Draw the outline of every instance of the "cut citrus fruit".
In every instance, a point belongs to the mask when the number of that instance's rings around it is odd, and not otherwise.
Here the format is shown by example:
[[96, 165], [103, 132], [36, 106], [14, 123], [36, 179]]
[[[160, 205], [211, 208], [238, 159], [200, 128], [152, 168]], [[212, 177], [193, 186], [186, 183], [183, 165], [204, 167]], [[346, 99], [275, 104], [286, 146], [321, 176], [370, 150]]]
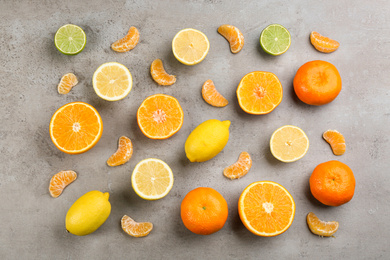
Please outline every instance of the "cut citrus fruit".
[[291, 37], [289, 32], [286, 28], [281, 25], [277, 24], [272, 24], [268, 26], [262, 31], [260, 38], [260, 44], [264, 51], [269, 54], [276, 56], [276, 55], [280, 55], [286, 52], [289, 48], [291, 44]]
[[142, 237], [146, 236], [151, 232], [153, 228], [153, 224], [150, 222], [141, 222], [139, 223], [134, 221], [133, 219], [126, 215], [124, 215], [121, 220], [121, 226], [124, 231], [131, 236], [136, 237]]
[[129, 70], [123, 65], [119, 63], [115, 62], [109, 62], [101, 65], [95, 72], [93, 76], [93, 87], [97, 95], [103, 99], [109, 101], [115, 101], [120, 100], [126, 97], [130, 92], [132, 88], [132, 76]]
[[223, 172], [224, 176], [231, 179], [237, 179], [242, 177], [246, 175], [249, 171], [252, 165], [252, 160], [248, 152], [242, 152], [239, 157], [238, 161], [235, 163], [225, 168]]
[[74, 181], [77, 177], [77, 173], [73, 171], [61, 171], [53, 176], [50, 181], [49, 188], [50, 195], [55, 198], [59, 197], [65, 188], [67, 186]]
[[162, 61], [159, 59], [157, 59], [152, 62], [150, 70], [153, 80], [160, 85], [165, 85], [165, 86], [169, 85], [173, 85], [176, 81], [176, 76], [172, 75], [170, 75], [165, 71]]
[[243, 48], [244, 44], [244, 39], [243, 35], [239, 29], [237, 27], [230, 25], [224, 24], [226, 25], [222, 25], [218, 28], [218, 32], [229, 42], [231, 51], [233, 53], [237, 53]]
[[309, 228], [312, 233], [320, 236], [324, 236], [329, 237], [334, 235], [338, 229], [339, 225], [338, 221], [333, 221], [329, 222], [321, 221], [314, 213], [310, 212], [309, 212], [307, 216], [307, 223]]
[[58, 85], [57, 89], [59, 94], [65, 94], [69, 93], [72, 88], [78, 84], [78, 81], [76, 76], [72, 73], [68, 73], [63, 76], [62, 77], [59, 84]]
[[214, 84], [212, 80], [208, 80], [203, 84], [202, 89], [202, 96], [205, 101], [209, 104], [216, 107], [223, 107], [227, 105], [228, 105], [228, 100], [221, 95], [216, 89]]
[[126, 52], [132, 50], [138, 44], [139, 40], [139, 32], [136, 27], [131, 26], [126, 36], [114, 42], [111, 46], [112, 49], [117, 52]]
[[85, 152], [92, 148], [99, 140], [103, 131], [103, 122], [97, 110], [89, 104], [82, 102], [72, 102], [60, 107], [54, 114], [51, 119], [50, 126], [50, 137], [56, 147], [63, 152], [70, 154], [77, 154]]
[[142, 198], [148, 200], [155, 200], [160, 199], [166, 196], [172, 188], [174, 180], [173, 174], [170, 168], [166, 163], [159, 159], [149, 158], [138, 163], [133, 171], [131, 179], [132, 181], [132, 186], [135, 192]]
[[280, 235], [290, 227], [294, 219], [295, 213], [295, 203], [290, 193], [280, 184], [270, 181], [260, 181], [251, 184], [243, 191], [239, 199], [238, 206], [239, 215], [241, 220], [247, 229], [255, 235], [268, 237]]
[[199, 63], [206, 57], [209, 50], [210, 45], [207, 36], [203, 33], [197, 30], [191, 28], [187, 28], [182, 30], [177, 33], [173, 39], [172, 43], [172, 47], [173, 53], [177, 60], [186, 65], [194, 65]]
[[128, 137], [124, 136], [119, 137], [119, 142], [117, 151], [107, 160], [107, 164], [110, 166], [116, 166], [121, 165], [129, 161], [132, 156], [133, 152], [133, 146], [131, 141]]
[[337, 131], [335, 130], [328, 130], [323, 133], [323, 137], [330, 145], [334, 154], [337, 155], [341, 155], [345, 153], [346, 149], [345, 139], [343, 135]]
[[339, 42], [338, 42], [327, 37], [323, 36], [317, 32], [312, 31], [310, 35], [310, 40], [313, 46], [319, 51], [325, 53], [329, 53], [333, 52], [338, 49], [339, 45], [340, 45]]
[[62, 53], [68, 55], [75, 55], [81, 52], [84, 48], [86, 44], [86, 35], [84, 31], [78, 26], [70, 24], [68, 24], [59, 28], [56, 33], [54, 39], [55, 45], [58, 50]]
[[257, 114], [255, 115], [271, 113], [275, 108], [279, 105], [282, 100], [283, 94], [283, 89], [281, 84], [279, 80], [275, 74], [268, 72], [257, 71], [246, 74], [241, 80], [239, 84], [236, 92], [239, 104], [242, 109], [246, 112], [250, 114]]
[[270, 142], [270, 147], [272, 155], [277, 159], [283, 162], [292, 162], [296, 161], [300, 159], [307, 153], [309, 146], [309, 140], [307, 136], [302, 129], [298, 127], [290, 125], [285, 125], [275, 130], [271, 137]]
[[138, 109], [137, 114], [137, 121], [140, 128], [144, 135], [152, 139], [165, 139], [170, 137], [180, 130], [182, 126], [184, 116], [183, 111], [177, 99], [171, 96], [162, 94], [156, 94], [146, 98], [142, 103]]

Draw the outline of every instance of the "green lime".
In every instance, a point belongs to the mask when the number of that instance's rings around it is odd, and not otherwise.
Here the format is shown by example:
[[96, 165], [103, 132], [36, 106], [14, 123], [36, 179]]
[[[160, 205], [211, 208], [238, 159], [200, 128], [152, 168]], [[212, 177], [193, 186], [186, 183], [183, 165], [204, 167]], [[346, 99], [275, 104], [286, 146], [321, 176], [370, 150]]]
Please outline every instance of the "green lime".
[[59, 28], [56, 33], [54, 40], [56, 48], [62, 53], [68, 55], [75, 55], [81, 52], [84, 48], [86, 44], [86, 35], [84, 31], [78, 26], [70, 24], [68, 24]]
[[291, 44], [291, 37], [289, 32], [286, 28], [281, 25], [277, 24], [272, 24], [268, 26], [262, 31], [262, 32], [260, 36], [260, 44], [264, 51], [272, 55], [280, 55], [286, 52], [290, 46]]

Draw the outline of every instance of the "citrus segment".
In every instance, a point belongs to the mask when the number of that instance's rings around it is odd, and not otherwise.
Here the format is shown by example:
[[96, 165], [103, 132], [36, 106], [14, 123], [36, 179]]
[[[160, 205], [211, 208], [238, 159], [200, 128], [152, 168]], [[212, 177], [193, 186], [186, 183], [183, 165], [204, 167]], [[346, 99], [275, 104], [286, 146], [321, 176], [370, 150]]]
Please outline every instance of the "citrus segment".
[[289, 32], [286, 28], [281, 25], [277, 24], [272, 24], [268, 26], [267, 26], [262, 32], [260, 36], [260, 44], [264, 51], [274, 56], [283, 54], [284, 53], [288, 50], [291, 44], [291, 37]]
[[208, 80], [203, 84], [202, 89], [202, 96], [205, 101], [209, 104], [216, 107], [223, 107], [227, 105], [228, 104], [228, 100], [221, 95], [216, 89], [214, 84], [212, 80]]
[[312, 31], [310, 35], [310, 40], [313, 46], [319, 51], [325, 53], [329, 53], [333, 52], [338, 49], [339, 45], [340, 45], [339, 42], [338, 42], [327, 37], [323, 36], [317, 32]]
[[59, 197], [65, 188], [67, 186], [74, 181], [77, 177], [77, 173], [73, 171], [61, 171], [53, 176], [50, 181], [49, 188], [50, 195], [55, 198]]
[[146, 236], [151, 232], [153, 228], [153, 224], [150, 222], [141, 222], [139, 223], [134, 221], [133, 219], [126, 215], [124, 215], [121, 220], [121, 226], [124, 231], [131, 236], [136, 237], [142, 237]]
[[290, 194], [282, 185], [271, 181], [260, 181], [251, 184], [243, 191], [239, 199], [238, 208], [240, 219], [249, 231], [256, 235], [269, 237], [279, 235], [286, 231], [291, 225], [294, 219], [295, 211], [295, 203], [292, 196]]
[[148, 200], [155, 200], [160, 199], [164, 197], [168, 194], [172, 187], [174, 181], [173, 174], [170, 168], [166, 163], [159, 159], [149, 158], [142, 161], [138, 163], [133, 171], [131, 179], [132, 181], [132, 186], [135, 192], [142, 198]]
[[131, 26], [126, 36], [114, 42], [111, 46], [112, 49], [117, 52], [126, 52], [132, 50], [138, 44], [140, 35], [139, 36], [139, 31], [136, 29], [138, 28]]
[[72, 73], [68, 73], [63, 76], [62, 77], [59, 84], [58, 85], [57, 89], [59, 94], [65, 94], [69, 93], [72, 88], [78, 84], [78, 81], [76, 76]]
[[184, 114], [182, 109], [177, 99], [171, 96], [162, 94], [156, 94], [146, 98], [142, 103], [138, 109], [137, 114], [137, 121], [140, 128], [143, 134], [148, 137], [152, 139], [165, 139], [170, 137], [180, 130], [183, 123]]
[[221, 25], [218, 29], [218, 33], [220, 33], [229, 42], [231, 51], [233, 53], [237, 53], [243, 48], [244, 44], [244, 39], [243, 35], [239, 29], [237, 27], [230, 25], [224, 24], [226, 25]]
[[84, 31], [78, 26], [70, 24], [68, 24], [59, 28], [56, 33], [54, 39], [55, 45], [58, 50], [62, 53], [68, 55], [75, 55], [81, 52], [84, 48], [86, 44], [86, 35]]
[[166, 85], [164, 86], [173, 85], [176, 81], [176, 76], [172, 75], [170, 75], [165, 71], [162, 61], [159, 59], [157, 59], [152, 62], [150, 70], [153, 80], [160, 85]]
[[309, 140], [307, 136], [302, 129], [298, 127], [290, 125], [286, 125], [281, 127], [274, 131], [271, 137], [270, 142], [270, 149], [273, 156], [277, 159], [283, 162], [293, 162], [298, 160], [302, 158], [307, 152], [309, 148]]
[[341, 155], [345, 153], [346, 149], [345, 139], [343, 135], [337, 131], [335, 130], [328, 130], [323, 133], [323, 137], [330, 145], [334, 154], [337, 155]]
[[279, 80], [275, 74], [268, 72], [256, 71], [246, 74], [241, 80], [239, 84], [236, 92], [238, 100], [240, 106], [245, 112], [256, 115], [269, 113], [275, 109], [279, 105], [282, 100], [283, 92], [282, 86]]
[[119, 137], [119, 142], [117, 151], [107, 160], [107, 164], [110, 166], [116, 166], [121, 165], [129, 161], [132, 156], [133, 152], [133, 146], [131, 141], [128, 137], [124, 136]]
[[326, 222], [319, 219], [314, 213], [310, 212], [309, 212], [307, 216], [307, 223], [309, 228], [312, 233], [321, 236], [327, 236], [325, 237], [333, 236], [336, 232], [338, 230], [339, 224], [337, 221]]
[[50, 137], [56, 147], [63, 152], [71, 154], [77, 154], [85, 152], [92, 148], [99, 140], [103, 131], [103, 122], [97, 110], [87, 103], [81, 102], [72, 102], [60, 107], [54, 114], [51, 119], [50, 126]]
[[238, 161], [235, 163], [225, 168], [223, 172], [224, 176], [231, 179], [237, 179], [242, 177], [246, 175], [249, 171], [252, 165], [252, 160], [248, 152], [242, 152], [239, 157]]
[[191, 28], [187, 28], [182, 30], [177, 33], [173, 39], [172, 44], [172, 50], [174, 55], [178, 61], [186, 65], [194, 65], [199, 63], [206, 57], [209, 50], [210, 45], [207, 36], [203, 33], [197, 30]]

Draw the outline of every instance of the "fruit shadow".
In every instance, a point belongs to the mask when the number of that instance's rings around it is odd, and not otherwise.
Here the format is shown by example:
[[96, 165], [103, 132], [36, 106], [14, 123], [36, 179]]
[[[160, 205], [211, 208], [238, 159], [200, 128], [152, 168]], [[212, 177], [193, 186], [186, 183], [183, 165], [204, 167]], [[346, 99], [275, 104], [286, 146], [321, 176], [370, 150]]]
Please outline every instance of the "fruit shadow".
[[285, 163], [280, 161], [273, 156], [270, 150], [270, 147], [268, 142], [266, 146], [263, 145], [262, 148], [263, 149], [262, 152], [264, 156], [264, 157], [269, 164], [273, 166], [287, 164]]

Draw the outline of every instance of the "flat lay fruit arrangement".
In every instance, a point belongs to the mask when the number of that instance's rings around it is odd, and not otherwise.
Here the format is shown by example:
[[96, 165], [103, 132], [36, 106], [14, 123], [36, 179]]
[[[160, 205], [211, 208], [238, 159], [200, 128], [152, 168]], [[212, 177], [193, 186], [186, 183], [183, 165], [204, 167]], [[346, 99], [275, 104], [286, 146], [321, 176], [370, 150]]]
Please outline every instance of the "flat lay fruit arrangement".
[[[282, 234], [292, 225], [297, 208], [292, 193], [280, 184], [273, 181], [260, 179], [244, 188], [237, 202], [239, 218], [248, 231], [257, 236], [270, 237]], [[48, 128], [52, 142], [61, 151], [67, 154], [80, 154], [92, 149], [99, 141], [103, 132], [103, 121], [98, 111], [88, 103], [78, 101], [65, 104], [54, 111]], [[307, 182], [314, 198], [324, 205], [336, 207], [345, 204], [353, 198], [355, 189], [355, 178], [350, 166], [332, 158], [343, 155], [346, 151], [345, 136], [336, 130], [327, 130], [319, 134], [331, 146], [328, 152], [330, 160], [326, 162], [318, 162]], [[228, 219], [228, 203], [220, 192], [211, 187], [199, 187], [183, 195], [181, 205], [177, 205], [183, 225], [191, 232], [201, 235], [210, 235], [222, 229]], [[138, 128], [148, 139], [167, 139], [176, 134], [182, 128], [186, 108], [181, 105], [176, 97], [159, 93], [156, 87], [156, 93], [144, 99], [137, 111], [129, 111], [136, 114]], [[295, 93], [299, 100], [311, 106], [323, 106], [335, 100], [342, 89], [341, 77], [335, 65], [323, 60], [306, 61], [297, 71], [292, 84]], [[264, 71], [254, 71], [242, 76], [236, 89], [236, 97], [240, 109], [254, 117], [260, 117], [277, 109], [283, 98], [284, 90], [278, 75]], [[190, 163], [200, 163], [213, 159], [224, 149], [230, 138], [229, 128], [236, 123], [232, 120], [211, 118], [194, 127], [185, 141], [182, 152]], [[111, 212], [110, 193], [93, 190], [88, 191], [73, 203], [64, 217], [66, 230], [75, 235], [82, 236], [94, 233], [109, 217]], [[173, 187], [175, 174], [167, 163], [157, 158], [145, 157], [132, 169], [131, 184], [136, 194], [144, 200], [158, 200], [167, 196]], [[125, 102], [133, 87], [133, 76], [125, 65], [115, 62], [106, 62], [98, 67], [91, 77], [94, 91], [105, 102]], [[309, 138], [300, 126], [280, 125], [269, 138], [269, 142], [261, 145], [269, 147], [269, 152], [281, 163], [293, 163], [303, 158], [309, 150]], [[200, 66], [210, 50], [210, 42], [204, 33], [195, 29], [187, 28], [179, 31], [172, 39], [172, 54], [184, 66]], [[283, 25], [271, 24], [264, 28], [258, 37], [261, 48], [267, 55], [278, 56], [287, 52], [292, 42], [291, 34]], [[68, 24], [59, 28], [55, 34], [54, 45], [64, 55], [78, 55], [87, 45], [87, 36], [79, 26]], [[220, 174], [234, 182], [238, 182], [247, 175], [257, 159], [246, 151], [237, 150], [236, 161], [222, 169]], [[106, 147], [113, 152], [106, 162], [107, 167], [120, 167], [132, 159], [134, 143], [139, 142], [124, 136], [117, 136], [118, 146]], [[211, 78], [199, 79], [199, 94], [211, 109], [221, 109], [231, 102], [221, 94]], [[59, 198], [65, 189], [72, 189], [71, 183], [77, 180], [77, 173], [67, 168], [51, 176], [48, 193], [54, 198]], [[124, 212], [122, 219], [118, 219], [124, 232], [133, 237], [145, 237], [153, 231], [153, 224], [146, 219], [134, 220]], [[225, 23], [215, 30], [228, 41], [231, 55], [237, 55], [244, 47], [244, 35], [240, 29]], [[323, 221], [312, 212], [307, 212], [306, 222], [310, 231], [314, 234], [327, 237], [334, 235], [339, 227], [338, 221]], [[173, 75], [164, 68], [164, 61], [156, 57], [150, 65], [150, 75], [157, 85], [167, 87], [175, 84], [180, 75]], [[143, 33], [132, 25], [124, 38], [113, 39], [111, 47], [113, 52], [124, 53], [136, 48]], [[314, 48], [326, 56], [338, 49], [339, 42], [312, 31], [308, 36]], [[64, 72], [57, 87], [58, 94], [65, 95], [78, 85], [77, 73]]]

